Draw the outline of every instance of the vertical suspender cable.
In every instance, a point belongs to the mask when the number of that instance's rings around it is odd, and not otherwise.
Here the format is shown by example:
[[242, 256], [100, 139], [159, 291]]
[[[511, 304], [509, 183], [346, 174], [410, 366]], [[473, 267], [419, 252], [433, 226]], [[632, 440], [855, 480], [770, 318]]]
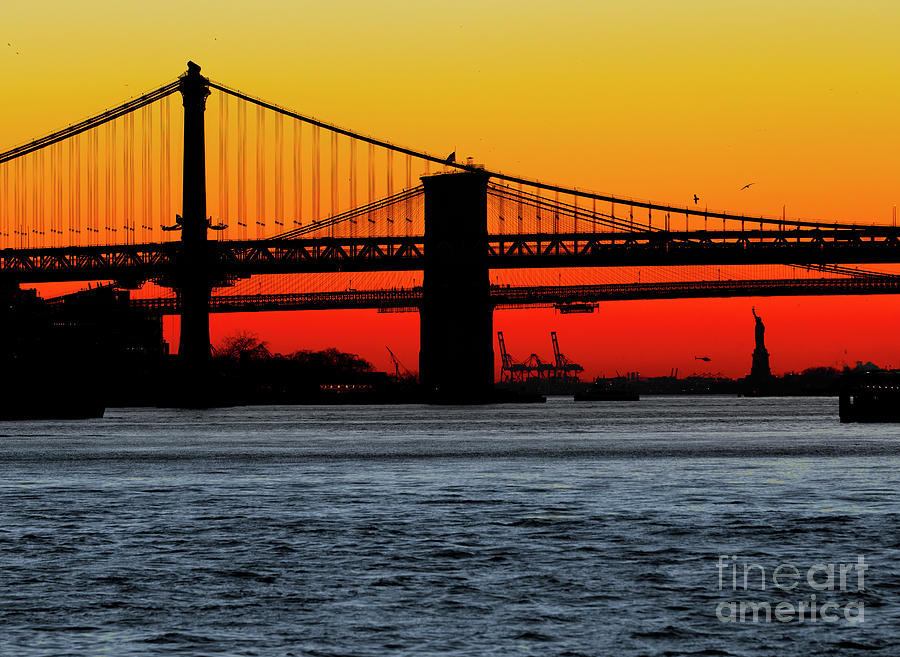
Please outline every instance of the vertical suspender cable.
[[246, 119], [247, 109], [245, 100], [239, 99], [237, 107], [238, 131], [238, 162], [237, 171], [238, 175], [237, 188], [237, 208], [240, 239], [247, 239], [248, 213], [246, 191], [246, 148], [247, 132]]
[[[228, 95], [223, 93], [220, 101], [223, 108], [223, 117], [221, 122], [223, 134], [223, 153], [221, 157], [223, 164], [223, 177], [221, 184], [223, 189], [222, 196], [222, 204], [219, 211], [219, 222], [226, 225], [229, 225], [230, 214], [229, 210], [231, 189], [230, 191], [229, 170], [229, 140], [230, 128]], [[219, 235], [224, 237], [224, 231], [219, 231]]]
[[26, 186], [26, 194], [31, 198], [28, 204], [29, 210], [24, 226], [27, 241], [26, 242], [27, 247], [34, 246], [34, 239], [36, 219], [36, 209], [37, 201], [36, 197], [37, 177], [37, 173], [36, 169], [37, 163], [37, 154], [31, 154], [26, 161], [26, 176], [30, 174], [30, 184]]
[[2, 216], [0, 216], [0, 235], [3, 239], [0, 242], [0, 247], [7, 249], [15, 245], [10, 242], [9, 237], [9, 221], [12, 211], [10, 207], [9, 176], [10, 162], [4, 162], [0, 167], [0, 212], [2, 212]]
[[84, 234], [82, 238], [84, 244], [92, 244], [92, 237], [91, 227], [93, 220], [94, 192], [95, 192], [94, 184], [96, 176], [95, 165], [93, 158], [93, 135], [94, 131], [87, 132], [87, 146], [86, 161], [87, 167], [86, 171], [87, 183], [86, 192], [87, 200], [86, 204], [87, 210], [86, 225]]
[[312, 150], [312, 220], [317, 222], [319, 218], [320, 186], [320, 128], [317, 126], [313, 126], [312, 135], [313, 139]]
[[35, 235], [35, 246], [47, 246], [44, 243], [44, 181], [45, 177], [44, 170], [44, 151], [42, 148], [37, 154], [36, 162], [37, 166], [37, 174], [34, 178], [34, 192], [38, 202], [34, 204], [37, 217]]
[[54, 144], [54, 149], [56, 161], [56, 214], [53, 220], [54, 237], [56, 246], [62, 246], [62, 227], [63, 205], [63, 144]]
[[16, 159], [13, 171], [14, 199], [14, 207], [11, 219], [12, 240], [9, 246], [21, 246], [20, 240], [22, 220], [24, 212], [24, 175], [25, 177], [23, 157]]
[[498, 196], [498, 210], [499, 232], [501, 235], [504, 234], [505, 229], [504, 206], [505, 190], [501, 190], [501, 192]]
[[117, 134], [116, 121], [112, 121], [108, 124], [111, 126], [110, 137], [111, 141], [108, 147], [109, 151], [108, 164], [110, 168], [110, 208], [107, 214], [105, 227], [106, 244], [114, 243], [115, 234], [115, 226], [119, 212], [118, 207], [118, 184], [117, 159], [116, 155], [117, 147]]
[[171, 110], [168, 95], [163, 101], [161, 111], [162, 123], [160, 148], [161, 148], [161, 221], [160, 226], [168, 226], [174, 223], [174, 211], [172, 207], [171, 182]]
[[283, 195], [283, 115], [276, 113], [275, 118], [275, 199], [274, 220], [277, 225], [283, 226], [284, 222]]
[[578, 203], [579, 199], [578, 195], [573, 195], [574, 219], [573, 232], [577, 234], [578, 232], [578, 215], [579, 217], [578, 208]]
[[142, 168], [143, 174], [143, 191], [144, 209], [142, 223], [144, 230], [141, 240], [146, 243], [152, 241], [153, 193], [152, 158], [153, 115], [151, 106], [147, 106], [143, 109], [144, 126], [142, 132], [142, 140], [144, 155]]
[[9, 167], [9, 163], [4, 163], [0, 165], [0, 248], [9, 248], [11, 245], [8, 240], [10, 207], [9, 200], [9, 177], [8, 173]]
[[[412, 219], [411, 214], [411, 197], [407, 197], [405, 201], [405, 216], [406, 236], [410, 236]], [[406, 177], [405, 184], [405, 189], [408, 190], [412, 188], [412, 159], [410, 155], [406, 155], [405, 170]]]
[[75, 185], [75, 205], [74, 228], [74, 239], [70, 239], [69, 243], [77, 244], [81, 242], [81, 166], [82, 162], [81, 153], [81, 139], [79, 134], [72, 138], [75, 142], [75, 157], [76, 163], [74, 187]]
[[169, 138], [168, 131], [168, 125], [166, 121], [165, 113], [166, 109], [165, 100], [159, 102], [159, 213], [158, 217], [152, 216], [147, 216], [147, 224], [150, 228], [150, 241], [153, 242], [153, 231], [158, 218], [160, 226], [168, 226], [167, 219], [168, 212], [166, 202], [166, 183], [165, 179], [167, 143]]
[[294, 188], [293, 192], [294, 202], [294, 213], [293, 226], [299, 226], [302, 222], [302, 132], [302, 122], [295, 120], [293, 123], [293, 166]]
[[22, 218], [24, 211], [23, 204], [24, 175], [22, 158], [15, 159], [15, 205], [14, 224], [15, 246], [22, 246], [20, 229], [22, 224]]
[[224, 137], [226, 128], [225, 123], [225, 106], [227, 94], [222, 93], [218, 93], [217, 96], [219, 112], [218, 129], [218, 179], [217, 183], [218, 191], [218, 203], [217, 214], [221, 222], [222, 210], [224, 205], [225, 189], [224, 178], [225, 180], [225, 152]]
[[[349, 167], [349, 205], [351, 210], [357, 209], [357, 184], [356, 180], [357, 158], [357, 140], [350, 138], [350, 144]], [[356, 219], [350, 219], [350, 236], [355, 238], [357, 221]]]
[[[331, 152], [330, 193], [330, 217], [338, 213], [338, 161], [339, 157], [338, 150], [339, 146], [338, 141], [338, 136], [336, 132], [331, 132]], [[334, 225], [332, 222], [331, 227], [331, 236], [334, 237]]]
[[523, 187], [522, 183], [519, 183], [518, 188], [518, 206], [517, 210], [518, 220], [518, 232], [520, 235], [523, 231]]
[[[19, 211], [19, 158], [13, 162], [9, 162], [2, 165], [4, 170], [4, 182], [8, 193], [10, 197], [9, 210], [9, 217], [6, 222], [7, 232], [5, 246], [9, 248], [17, 246], [16, 242]], [[13, 169], [13, 187], [10, 191], [9, 182], [9, 169]]]
[[14, 206], [15, 210], [13, 219], [14, 223], [14, 228], [15, 246], [21, 246], [19, 234], [19, 229], [21, 224], [22, 208], [21, 190], [23, 182], [22, 167], [22, 158], [15, 159], [15, 174], [14, 178], [15, 186], [15, 201]]
[[135, 113], [132, 112], [127, 115], [129, 128], [128, 162], [129, 198], [130, 207], [127, 216], [129, 228], [125, 237], [129, 244], [136, 242], [137, 215], [136, 191], [139, 187], [139, 181], [136, 172], [136, 151], [135, 128]]
[[123, 216], [125, 232], [122, 238], [126, 243], [130, 244], [134, 242], [135, 220], [135, 208], [134, 189], [135, 185], [134, 162], [134, 112], [125, 115], [125, 127], [126, 131], [124, 152], [126, 157], [124, 174], [126, 207]]
[[559, 214], [560, 198], [560, 194], [558, 190], [555, 193], [555, 206], [554, 210], [553, 231], [554, 235], [559, 233]]
[[26, 248], [29, 244], [29, 233], [28, 229], [29, 221], [29, 213], [31, 206], [28, 194], [28, 162], [26, 157], [22, 162], [22, 192], [21, 196], [22, 206], [22, 214], [20, 220], [20, 226], [19, 230], [21, 239], [21, 246]]
[[91, 146], [92, 152], [91, 158], [93, 163], [94, 173], [93, 184], [94, 188], [93, 195], [94, 204], [91, 213], [90, 223], [91, 229], [90, 235], [87, 236], [90, 244], [98, 244], [98, 226], [100, 211], [100, 164], [99, 147], [100, 131], [98, 127], [92, 131], [92, 142]]
[[265, 168], [265, 117], [263, 108], [259, 106], [257, 108], [257, 185], [256, 194], [257, 206], [256, 237], [261, 239], [264, 235], [265, 229], [265, 203], [266, 199]]
[[[393, 151], [389, 149], [386, 149], [387, 175], [387, 196], [389, 197], [393, 195], [394, 183], [393, 176], [394, 172], [393, 161]], [[394, 204], [391, 204], [386, 208], [387, 214], [386, 218], [388, 223], [388, 235], [393, 237], [394, 233]]]
[[[105, 150], [104, 167], [104, 226], [108, 225], [108, 219], [112, 214], [112, 169], [110, 164], [113, 150], [112, 147], [112, 131], [113, 121], [106, 124], [104, 143]], [[101, 243], [100, 235], [95, 235], [97, 245]], [[104, 229], [104, 238], [108, 242], [108, 236]]]
[[[374, 145], [370, 143], [368, 146], [368, 189], [367, 202], [370, 206], [374, 202], [375, 190], [375, 152]], [[372, 211], [369, 209], [367, 218], [368, 228], [368, 236], [372, 237], [375, 220], [374, 220]]]
[[121, 225], [123, 231], [121, 235], [115, 234], [117, 242], [129, 243], [128, 229], [132, 208], [131, 204], [130, 191], [129, 147], [131, 132], [130, 120], [131, 114], [125, 114], [122, 119], [123, 136], [121, 169], [122, 175], [122, 209], [119, 221], [113, 227], [113, 232], [116, 233]]

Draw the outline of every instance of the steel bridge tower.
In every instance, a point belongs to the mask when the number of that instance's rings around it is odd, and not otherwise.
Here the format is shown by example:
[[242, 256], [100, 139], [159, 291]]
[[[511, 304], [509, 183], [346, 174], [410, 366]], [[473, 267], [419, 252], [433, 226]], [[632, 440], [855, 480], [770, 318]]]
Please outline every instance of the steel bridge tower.
[[420, 381], [431, 400], [440, 403], [476, 403], [489, 401], [493, 393], [494, 366], [493, 345], [493, 306], [491, 302], [487, 246], [487, 174], [475, 171], [459, 173], [445, 173], [422, 177], [425, 197], [425, 219], [422, 305], [420, 313]]
[[177, 262], [176, 287], [181, 298], [181, 320], [179, 357], [189, 372], [199, 373], [210, 358], [209, 311], [211, 288], [210, 266], [212, 265], [207, 238], [208, 221], [206, 211], [205, 137], [204, 115], [207, 97], [210, 93], [208, 79], [200, 75], [200, 66], [188, 61], [188, 71], [180, 79], [179, 90], [183, 96], [184, 116], [183, 186], [182, 216], [178, 220], [182, 233]]

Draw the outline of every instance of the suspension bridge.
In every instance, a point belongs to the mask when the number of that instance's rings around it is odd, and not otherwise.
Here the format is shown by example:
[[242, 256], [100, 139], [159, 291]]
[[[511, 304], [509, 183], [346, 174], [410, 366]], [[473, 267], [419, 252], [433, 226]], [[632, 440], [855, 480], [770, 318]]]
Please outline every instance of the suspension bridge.
[[[493, 308], [569, 307], [607, 300], [776, 295], [897, 294], [900, 276], [869, 267], [900, 262], [900, 230], [895, 226], [751, 216], [617, 197], [492, 171], [476, 163], [410, 149], [333, 125], [253, 96], [201, 75], [200, 67], [189, 62], [187, 72], [157, 89], [51, 134], [0, 153], [0, 286], [5, 290], [48, 282], [101, 281], [131, 290], [133, 306], [180, 317], [179, 358], [198, 372], [210, 355], [209, 313], [356, 307], [420, 312], [420, 375], [423, 386], [447, 397], [484, 397], [493, 385]], [[458, 362], [474, 360], [478, 365], [461, 373]]]

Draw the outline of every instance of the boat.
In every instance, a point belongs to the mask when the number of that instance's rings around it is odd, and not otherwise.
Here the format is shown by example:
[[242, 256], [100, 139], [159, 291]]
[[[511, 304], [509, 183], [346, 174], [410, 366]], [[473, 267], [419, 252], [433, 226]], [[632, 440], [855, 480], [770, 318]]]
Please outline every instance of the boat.
[[843, 376], [839, 400], [839, 415], [841, 423], [862, 422], [900, 422], [900, 370], [878, 370], [847, 373]]

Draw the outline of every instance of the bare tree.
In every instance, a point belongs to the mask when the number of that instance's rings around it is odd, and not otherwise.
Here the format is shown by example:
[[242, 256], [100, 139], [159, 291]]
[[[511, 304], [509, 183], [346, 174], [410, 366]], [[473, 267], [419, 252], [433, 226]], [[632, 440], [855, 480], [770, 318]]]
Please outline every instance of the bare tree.
[[216, 357], [237, 361], [245, 359], [259, 360], [271, 358], [272, 355], [268, 347], [268, 343], [260, 340], [258, 336], [252, 332], [242, 331], [230, 335], [223, 339], [219, 346], [214, 349]]

